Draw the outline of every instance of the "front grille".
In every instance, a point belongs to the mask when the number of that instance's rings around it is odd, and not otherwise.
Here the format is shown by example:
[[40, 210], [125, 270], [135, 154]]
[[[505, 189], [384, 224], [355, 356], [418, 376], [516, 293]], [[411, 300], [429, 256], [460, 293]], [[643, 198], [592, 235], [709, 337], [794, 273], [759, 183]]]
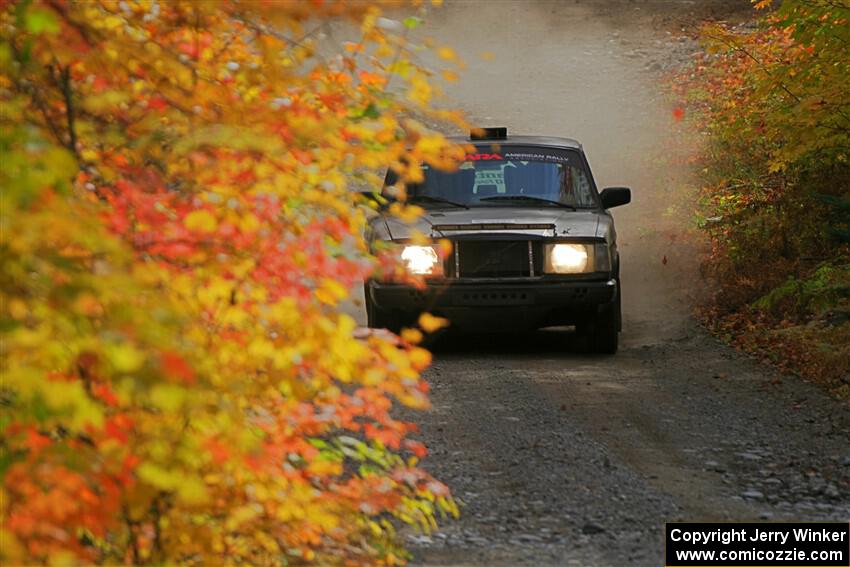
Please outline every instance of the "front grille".
[[448, 259], [445, 272], [450, 278], [483, 278], [528, 277], [542, 274], [542, 247], [538, 241], [518, 240], [471, 240], [463, 239], [454, 241], [453, 252]]

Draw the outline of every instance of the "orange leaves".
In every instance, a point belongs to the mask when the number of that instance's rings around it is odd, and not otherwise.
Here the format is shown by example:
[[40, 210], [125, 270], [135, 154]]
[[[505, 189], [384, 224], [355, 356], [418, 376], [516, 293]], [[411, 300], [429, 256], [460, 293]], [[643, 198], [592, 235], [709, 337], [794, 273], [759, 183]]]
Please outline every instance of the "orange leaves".
[[108, 406], [114, 407], [119, 405], [119, 399], [108, 384], [99, 383], [92, 386], [92, 395]]
[[117, 414], [106, 419], [103, 428], [103, 432], [106, 438], [116, 441], [123, 445], [127, 443], [132, 432], [133, 424], [132, 419], [125, 415]]
[[63, 466], [49, 462], [32, 467], [22, 463], [13, 465], [5, 474], [8, 499], [5, 506], [5, 528], [15, 534], [24, 545], [27, 556], [43, 561], [62, 551], [69, 551], [84, 560], [93, 560], [96, 556], [95, 551], [74, 537], [69, 537], [68, 531], [87, 530], [97, 537], [102, 537], [106, 529], [112, 525], [120, 504], [117, 498], [118, 487], [109, 476], [88, 471], [90, 477]]
[[442, 59], [448, 61], [454, 61], [458, 58], [455, 52], [451, 47], [444, 46], [437, 50], [437, 55]]
[[220, 465], [226, 462], [230, 459], [232, 451], [223, 443], [216, 439], [209, 439], [206, 443], [206, 448], [212, 457], [213, 461], [216, 465]]
[[361, 84], [368, 87], [383, 87], [386, 83], [386, 77], [377, 73], [364, 70], [360, 70], [358, 74]]
[[40, 433], [33, 428], [28, 428], [26, 435], [26, 440], [22, 443], [29, 451], [36, 452], [52, 444], [50, 438]]
[[160, 363], [166, 376], [174, 378], [185, 384], [193, 384], [195, 381], [195, 371], [186, 361], [180, 353], [172, 351], [166, 351], [160, 355]]
[[154, 95], [147, 100], [147, 108], [156, 111], [161, 112], [165, 110], [169, 107], [167, 100], [163, 97], [159, 95]]

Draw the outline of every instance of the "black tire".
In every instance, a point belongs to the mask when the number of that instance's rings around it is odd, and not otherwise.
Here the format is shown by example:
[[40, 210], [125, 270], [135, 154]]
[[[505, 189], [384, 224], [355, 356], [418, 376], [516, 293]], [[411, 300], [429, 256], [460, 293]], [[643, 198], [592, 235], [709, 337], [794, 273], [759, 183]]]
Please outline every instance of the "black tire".
[[596, 354], [606, 354], [611, 355], [616, 354], [618, 349], [619, 335], [617, 318], [615, 303], [610, 306], [607, 306], [598, 316], [592, 327], [591, 331], [588, 337], [589, 345], [589, 352]]
[[586, 343], [588, 352], [594, 354], [605, 354], [610, 355], [617, 354], [621, 324], [621, 295], [618, 285], [618, 293], [615, 300], [601, 308], [594, 318], [577, 327], [577, 332], [582, 335]]
[[400, 332], [402, 325], [401, 319], [397, 314], [380, 308], [373, 303], [370, 296], [368, 286], [365, 286], [364, 292], [367, 317], [367, 324], [369, 328], [378, 329], [386, 329], [396, 333]]

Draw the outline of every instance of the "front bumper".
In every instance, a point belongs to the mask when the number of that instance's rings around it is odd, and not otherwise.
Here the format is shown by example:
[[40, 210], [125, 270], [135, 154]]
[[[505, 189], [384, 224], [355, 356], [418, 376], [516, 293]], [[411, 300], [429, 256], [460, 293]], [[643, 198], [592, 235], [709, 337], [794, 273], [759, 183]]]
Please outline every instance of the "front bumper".
[[366, 292], [374, 305], [383, 310], [399, 313], [414, 314], [425, 311], [443, 315], [455, 320], [470, 320], [489, 321], [494, 314], [497, 320], [516, 317], [515, 322], [531, 326], [549, 324], [571, 324], [596, 314], [600, 306], [608, 304], [615, 300], [619, 292], [617, 279], [581, 281], [546, 280], [494, 281], [468, 280], [430, 282], [422, 289], [403, 284], [369, 281], [366, 286]]

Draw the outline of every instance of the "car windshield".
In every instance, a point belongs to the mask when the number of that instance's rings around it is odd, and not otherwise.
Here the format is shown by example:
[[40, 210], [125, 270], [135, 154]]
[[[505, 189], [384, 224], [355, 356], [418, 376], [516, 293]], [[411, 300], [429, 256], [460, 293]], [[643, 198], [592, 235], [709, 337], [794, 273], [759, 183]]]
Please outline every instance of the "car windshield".
[[420, 202], [425, 207], [469, 206], [562, 206], [576, 208], [593, 208], [598, 205], [589, 178], [575, 152], [565, 152], [557, 154], [507, 152], [498, 152], [469, 154], [456, 170], [451, 172], [442, 171], [428, 166], [423, 166], [424, 182], [407, 187], [408, 200]]

